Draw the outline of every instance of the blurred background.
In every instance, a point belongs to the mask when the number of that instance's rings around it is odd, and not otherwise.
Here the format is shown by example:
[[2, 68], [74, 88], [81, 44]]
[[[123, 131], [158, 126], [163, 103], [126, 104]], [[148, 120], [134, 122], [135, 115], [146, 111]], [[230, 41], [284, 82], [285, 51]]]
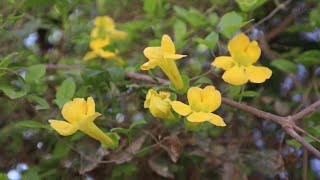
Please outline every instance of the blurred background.
[[[187, 130], [183, 124], [171, 125], [153, 117], [143, 105], [148, 88], [167, 90], [165, 85], [127, 78], [126, 72], [144, 73], [154, 77], [166, 78], [158, 67], [148, 73], [140, 70], [140, 66], [147, 61], [143, 54], [143, 48], [150, 46], [159, 46], [162, 35], [167, 34], [174, 40], [178, 54], [187, 54], [185, 59], [176, 61], [181, 73], [190, 76], [192, 86], [212, 84], [221, 91], [223, 96], [278, 115], [286, 116], [297, 112], [319, 99], [320, 67], [320, 2], [316, 0], [178, 0], [81, 0], [1, 0], [0, 5], [0, 171], [0, 179], [18, 180], [23, 179], [33, 180], [42, 179], [85, 179], [89, 180], [112, 179], [306, 179], [320, 179], [320, 160], [303, 149], [299, 143], [286, 134], [278, 125], [225, 105], [221, 106], [216, 112], [223, 117], [228, 126], [223, 128], [204, 123], [195, 130]], [[221, 70], [212, 67], [211, 64], [215, 57], [228, 54], [227, 44], [234, 34], [241, 31], [245, 32], [250, 38], [258, 41], [262, 51], [259, 63], [272, 69], [273, 76], [263, 84], [246, 84], [245, 93], [240, 87], [227, 85], [221, 78]], [[116, 149], [102, 149], [99, 142], [79, 132], [71, 136], [63, 137], [57, 134], [48, 124], [48, 119], [63, 119], [60, 110], [64, 102], [76, 97], [85, 97], [93, 96], [96, 102], [96, 111], [104, 115], [95, 121], [104, 130], [117, 132], [121, 138]], [[98, 16], [110, 16], [115, 21], [115, 28], [128, 34], [124, 39], [113, 41], [105, 50], [116, 52], [116, 56], [112, 58], [97, 57], [83, 62], [84, 55], [91, 50], [89, 45], [91, 32], [94, 27], [93, 19]], [[320, 112], [316, 112], [298, 122], [300, 126], [316, 137], [320, 139]], [[306, 137], [308, 141], [319, 150], [320, 144]], [[182, 95], [179, 99], [186, 100]]]

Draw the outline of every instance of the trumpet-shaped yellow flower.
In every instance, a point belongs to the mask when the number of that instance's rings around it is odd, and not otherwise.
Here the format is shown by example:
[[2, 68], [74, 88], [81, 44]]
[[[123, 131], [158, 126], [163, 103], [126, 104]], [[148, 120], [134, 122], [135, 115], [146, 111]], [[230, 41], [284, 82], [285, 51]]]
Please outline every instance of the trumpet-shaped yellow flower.
[[159, 118], [169, 120], [173, 120], [175, 119], [171, 111], [171, 106], [170, 104], [171, 100], [169, 99], [170, 95], [170, 93], [168, 92], [160, 91], [158, 94], [155, 90], [151, 89], [150, 89], [147, 94], [146, 99], [144, 103], [144, 108], [149, 108], [150, 111], [153, 116]]
[[127, 37], [127, 33], [122, 31], [120, 31], [115, 28], [115, 24], [112, 18], [108, 16], [98, 16], [94, 19], [94, 23], [95, 27], [92, 31], [91, 33], [91, 37], [94, 39], [99, 38], [97, 39], [102, 39], [109, 38], [115, 40], [125, 39]]
[[261, 83], [270, 78], [272, 74], [272, 72], [269, 68], [261, 66], [255, 66], [253, 65], [259, 58], [261, 54], [261, 50], [256, 40], [251, 42], [249, 39], [244, 33], [240, 33], [233, 38], [228, 44], [228, 49], [231, 55], [232, 56], [222, 56], [215, 58], [212, 64], [213, 65], [219, 68], [221, 68], [225, 71], [222, 77], [224, 81], [234, 85], [242, 85], [250, 81], [254, 83]]
[[92, 97], [88, 97], [87, 101], [82, 98], [76, 98], [69, 102], [64, 105], [62, 109], [62, 114], [64, 118], [68, 122], [61, 120], [54, 120], [50, 119], [49, 122], [53, 129], [55, 129], [60, 135], [65, 136], [72, 135], [78, 130], [83, 132], [95, 139], [105, 144], [109, 145], [114, 144], [114, 141], [100, 130], [93, 122], [97, 117], [102, 114], [95, 112], [95, 103]]
[[171, 80], [177, 89], [182, 89], [184, 85], [177, 67], [174, 61], [182, 58], [186, 56], [186, 55], [175, 54], [175, 48], [174, 44], [171, 39], [168, 35], [163, 35], [161, 43], [161, 47], [148, 47], [144, 49], [144, 55], [150, 60], [144, 64], [140, 67], [143, 70], [147, 70], [152, 69], [157, 66], [159, 66], [170, 80]]
[[84, 62], [85, 61], [98, 57], [101, 57], [107, 59], [113, 58], [117, 55], [115, 54], [117, 53], [109, 51], [102, 49], [106, 46], [110, 44], [110, 40], [108, 39], [95, 39], [97, 40], [92, 40], [90, 43], [90, 49], [91, 47], [92, 51], [87, 52], [83, 58]]
[[210, 113], [216, 110], [221, 104], [221, 96], [220, 91], [216, 90], [214, 86], [207, 86], [203, 89], [202, 89], [198, 87], [192, 87], [188, 90], [187, 95], [189, 105], [187, 105], [179, 101], [172, 101], [171, 104], [172, 108], [179, 114], [183, 116], [187, 116], [187, 120], [190, 122], [202, 122], [207, 121], [217, 126], [226, 126], [226, 125], [222, 118], [216, 114]]

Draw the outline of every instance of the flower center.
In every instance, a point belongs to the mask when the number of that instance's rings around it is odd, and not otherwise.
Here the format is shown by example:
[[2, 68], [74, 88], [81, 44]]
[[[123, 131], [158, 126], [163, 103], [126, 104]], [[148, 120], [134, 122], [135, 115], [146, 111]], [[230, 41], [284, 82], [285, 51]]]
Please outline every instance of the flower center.
[[242, 54], [237, 54], [234, 56], [233, 57], [234, 61], [237, 63], [238, 63], [239, 66], [244, 66], [246, 67], [252, 65], [251, 61], [250, 60], [246, 54], [244, 53], [240, 53]]

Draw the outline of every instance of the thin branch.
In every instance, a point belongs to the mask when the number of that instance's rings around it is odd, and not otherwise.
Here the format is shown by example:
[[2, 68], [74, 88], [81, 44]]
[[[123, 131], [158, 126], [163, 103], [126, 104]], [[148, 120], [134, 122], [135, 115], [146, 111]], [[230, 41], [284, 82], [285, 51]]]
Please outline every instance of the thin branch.
[[291, 117], [291, 120], [295, 122], [312, 113], [317, 110], [318, 107], [319, 109], [320, 105], [320, 100], [317, 101], [311, 105], [299, 112]]
[[248, 33], [249, 32], [261, 24], [273, 17], [279, 10], [283, 9], [290, 3], [291, 3], [292, 0], [288, 0], [278, 6], [270, 13], [265, 17], [255, 24], [245, 31], [245, 33]]

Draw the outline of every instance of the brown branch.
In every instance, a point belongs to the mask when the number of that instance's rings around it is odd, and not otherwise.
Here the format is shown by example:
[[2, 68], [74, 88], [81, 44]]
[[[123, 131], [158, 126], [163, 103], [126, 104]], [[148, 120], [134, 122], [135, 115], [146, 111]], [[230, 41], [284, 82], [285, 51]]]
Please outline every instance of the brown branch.
[[317, 101], [311, 105], [299, 112], [291, 117], [292, 121], [296, 122], [297, 121], [310, 114], [317, 110], [318, 107], [320, 107], [320, 100]]
[[280, 10], [284, 8], [290, 3], [291, 3], [292, 0], [288, 0], [283, 3], [279, 5], [270, 13], [265, 17], [255, 24], [245, 31], [245, 33], [248, 33], [249, 32], [258, 26], [271, 18]]

